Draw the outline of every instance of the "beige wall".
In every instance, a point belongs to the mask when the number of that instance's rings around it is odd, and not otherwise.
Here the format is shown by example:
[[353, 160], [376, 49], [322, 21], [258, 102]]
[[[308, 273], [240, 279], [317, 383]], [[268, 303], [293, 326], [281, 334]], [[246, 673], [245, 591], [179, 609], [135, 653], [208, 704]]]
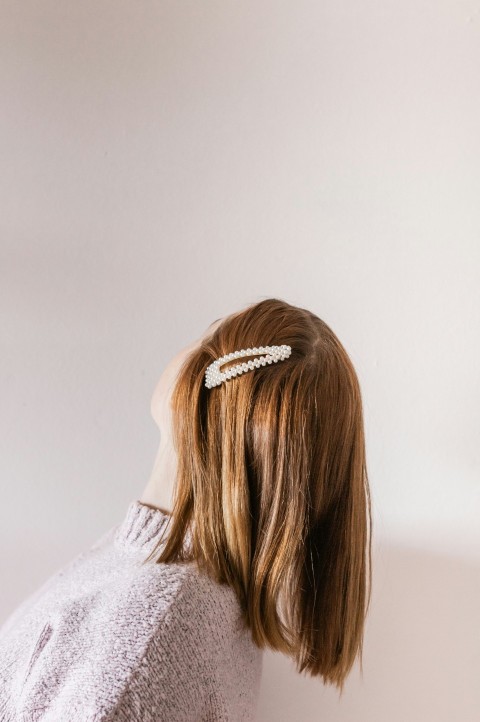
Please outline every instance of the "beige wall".
[[49, 574], [123, 517], [128, 502], [139, 495], [150, 473], [159, 439], [148, 405], [159, 374], [170, 357], [220, 316], [269, 295], [313, 309], [335, 329], [357, 367], [364, 394], [374, 518], [374, 593], [365, 642], [364, 676], [354, 669], [341, 702], [333, 690], [296, 675], [287, 659], [267, 653], [258, 719], [338, 722], [475, 722], [480, 706], [479, 564], [480, 554], [479, 430], [480, 272], [480, 11], [473, 1], [257, 2], [26, 1], [0, 3], [1, 439], [0, 573], [2, 618]]

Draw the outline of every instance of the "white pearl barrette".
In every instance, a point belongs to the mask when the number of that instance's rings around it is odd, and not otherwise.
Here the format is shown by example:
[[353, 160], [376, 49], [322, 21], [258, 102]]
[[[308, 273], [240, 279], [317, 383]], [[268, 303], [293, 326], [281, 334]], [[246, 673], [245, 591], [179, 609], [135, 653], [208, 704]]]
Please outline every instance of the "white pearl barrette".
[[[288, 358], [291, 354], [291, 347], [288, 345], [274, 346], [267, 346], [243, 349], [232, 352], [222, 357], [217, 359], [208, 366], [205, 373], [205, 387], [210, 388], [220, 385], [222, 382], [248, 371], [252, 370], [258, 367], [277, 362]], [[219, 367], [229, 361], [246, 356], [258, 355], [259, 354], [266, 354], [255, 359], [232, 366], [222, 372]]]

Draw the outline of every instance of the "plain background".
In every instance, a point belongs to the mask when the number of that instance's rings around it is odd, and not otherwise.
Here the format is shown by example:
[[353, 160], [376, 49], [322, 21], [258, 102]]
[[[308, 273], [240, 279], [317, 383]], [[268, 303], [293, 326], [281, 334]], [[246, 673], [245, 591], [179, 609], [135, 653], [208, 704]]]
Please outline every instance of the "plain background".
[[474, 0], [387, 0], [306, 2], [84, 0], [80, 2], [2, 0], [0, 7], [1, 440], [0, 570], [2, 619], [50, 574], [124, 517], [128, 503], [142, 493], [160, 440], [148, 406], [164, 364], [217, 318], [269, 296], [311, 309], [333, 327], [356, 366], [363, 392], [374, 520], [374, 587], [365, 638], [363, 679], [356, 664], [340, 701], [334, 689], [297, 675], [288, 659], [266, 652], [258, 719], [333, 722], [475, 722], [480, 708], [480, 572], [480, 383], [480, 9]]

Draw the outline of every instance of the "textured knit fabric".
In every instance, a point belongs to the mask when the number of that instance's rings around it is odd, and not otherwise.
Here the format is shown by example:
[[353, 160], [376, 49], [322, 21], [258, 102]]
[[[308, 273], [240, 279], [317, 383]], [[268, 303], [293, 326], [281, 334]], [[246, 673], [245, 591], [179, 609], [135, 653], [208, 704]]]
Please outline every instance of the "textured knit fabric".
[[173, 564], [141, 563], [165, 529], [169, 516], [165, 513], [133, 499], [122, 522], [113, 527], [88, 549], [54, 574], [10, 615], [0, 629], [0, 722], [123, 722], [134, 720], [151, 722], [204, 721], [245, 721], [254, 719], [262, 667], [262, 652], [253, 643], [250, 632], [242, 624], [239, 602], [231, 588], [217, 583], [199, 571], [194, 562]]

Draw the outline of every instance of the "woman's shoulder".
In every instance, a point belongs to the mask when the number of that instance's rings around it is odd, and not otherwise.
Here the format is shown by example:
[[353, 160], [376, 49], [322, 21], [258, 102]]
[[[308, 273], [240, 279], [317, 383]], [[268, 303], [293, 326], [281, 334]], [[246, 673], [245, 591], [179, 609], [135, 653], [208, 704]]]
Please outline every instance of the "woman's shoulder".
[[195, 561], [186, 562], [160, 563], [153, 562], [141, 565], [132, 570], [131, 584], [133, 593], [149, 600], [155, 606], [165, 606], [191, 622], [213, 623], [217, 627], [222, 622], [233, 626], [241, 614], [239, 601], [234, 591], [229, 585], [219, 583], [198, 567]]
[[[142, 555], [119, 554], [108, 542], [91, 550], [52, 578], [13, 625], [9, 633], [0, 638], [0, 677], [7, 697], [20, 689], [22, 709], [28, 710], [40, 704], [35, 690], [45, 683], [46, 699], [40, 702], [51, 705], [60, 720], [66, 709], [78, 713], [120, 706], [131, 710], [142, 704], [154, 707], [165, 703], [169, 710], [179, 705], [187, 685], [192, 686], [187, 708], [195, 704], [206, 705], [205, 690], [225, 689], [238, 706], [238, 674], [243, 670], [243, 686], [249, 690], [258, 676], [260, 659], [247, 630], [240, 627], [241, 611], [233, 589], [217, 582], [198, 569], [195, 562], [169, 563], [142, 563]], [[171, 689], [164, 701], [158, 694], [159, 689]], [[27, 668], [29, 677], [21, 677]]]

